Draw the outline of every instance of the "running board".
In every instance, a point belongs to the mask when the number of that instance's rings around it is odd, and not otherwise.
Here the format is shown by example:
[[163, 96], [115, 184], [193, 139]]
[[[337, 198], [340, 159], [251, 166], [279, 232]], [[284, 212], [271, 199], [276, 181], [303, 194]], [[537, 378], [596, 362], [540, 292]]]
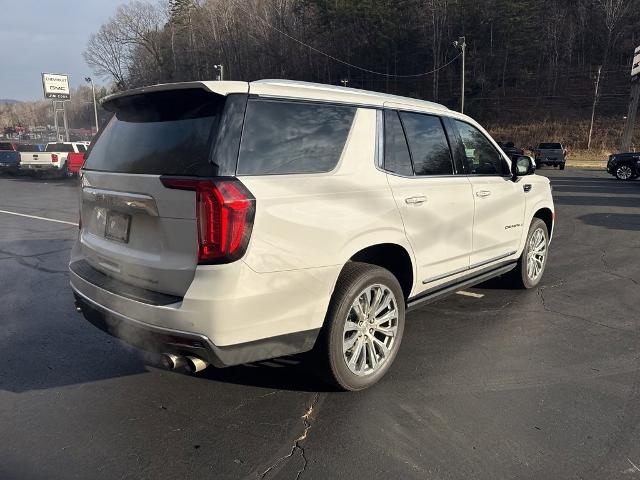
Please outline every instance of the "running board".
[[407, 310], [411, 310], [424, 305], [428, 304], [454, 293], [459, 290], [473, 286], [493, 278], [504, 274], [516, 267], [518, 261], [512, 261], [497, 267], [493, 267], [489, 270], [475, 274], [469, 277], [463, 277], [436, 287], [408, 300], [407, 303]]

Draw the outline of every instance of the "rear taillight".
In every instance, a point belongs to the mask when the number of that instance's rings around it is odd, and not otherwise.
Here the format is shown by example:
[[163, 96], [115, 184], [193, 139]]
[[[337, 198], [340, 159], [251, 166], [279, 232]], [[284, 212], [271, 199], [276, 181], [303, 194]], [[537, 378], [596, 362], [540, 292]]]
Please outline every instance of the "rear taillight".
[[57, 163], [58, 161], [58, 156], [56, 154], [52, 154], [51, 156], [51, 160], [53, 163]]
[[167, 188], [196, 191], [196, 215], [199, 247], [198, 252], [198, 264], [214, 264], [229, 263], [242, 257], [246, 250], [251, 233], [255, 214], [255, 198], [238, 179], [218, 179], [214, 180], [178, 177], [161, 177], [162, 184]]

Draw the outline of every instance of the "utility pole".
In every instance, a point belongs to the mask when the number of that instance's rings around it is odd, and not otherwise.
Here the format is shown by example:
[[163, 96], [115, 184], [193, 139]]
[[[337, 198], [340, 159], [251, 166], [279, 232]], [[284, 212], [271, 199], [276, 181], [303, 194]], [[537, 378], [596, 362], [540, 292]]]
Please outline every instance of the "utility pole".
[[216, 65], [214, 65], [214, 69], [215, 67], [218, 71], [218, 76], [217, 80], [222, 81], [224, 80], [224, 65], [220, 64]]
[[625, 128], [622, 139], [621, 148], [621, 152], [629, 152], [633, 138], [633, 135], [638, 107], [640, 100], [640, 45], [635, 50], [632, 64], [631, 79], [632, 84], [631, 89], [631, 95]]
[[454, 47], [461, 49], [462, 62], [461, 75], [461, 99], [460, 112], [464, 114], [465, 92], [465, 73], [466, 51], [466, 43], [465, 36], [461, 36], [458, 40], [453, 42]]
[[595, 110], [598, 98], [599, 83], [600, 81], [602, 66], [599, 66], [598, 68], [596, 81], [595, 86], [594, 100], [593, 103], [591, 119], [589, 132], [587, 149], [589, 150], [591, 145], [591, 141], [595, 114]]
[[97, 105], [95, 93], [95, 89], [94, 84], [91, 77], [85, 77], [85, 81], [91, 84], [93, 100], [94, 112], [95, 120], [96, 134], [98, 133], [99, 127], [97, 109]]

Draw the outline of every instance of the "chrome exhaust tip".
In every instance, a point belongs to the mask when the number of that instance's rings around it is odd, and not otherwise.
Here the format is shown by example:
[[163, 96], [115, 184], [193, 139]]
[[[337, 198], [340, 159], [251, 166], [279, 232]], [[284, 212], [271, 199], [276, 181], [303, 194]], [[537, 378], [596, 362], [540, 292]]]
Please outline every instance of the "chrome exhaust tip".
[[191, 373], [196, 373], [202, 371], [208, 367], [208, 363], [200, 358], [192, 356], [187, 356], [186, 358], [187, 366]]
[[164, 367], [170, 370], [178, 369], [187, 366], [187, 362], [185, 358], [180, 356], [168, 353], [161, 354], [161, 362]]

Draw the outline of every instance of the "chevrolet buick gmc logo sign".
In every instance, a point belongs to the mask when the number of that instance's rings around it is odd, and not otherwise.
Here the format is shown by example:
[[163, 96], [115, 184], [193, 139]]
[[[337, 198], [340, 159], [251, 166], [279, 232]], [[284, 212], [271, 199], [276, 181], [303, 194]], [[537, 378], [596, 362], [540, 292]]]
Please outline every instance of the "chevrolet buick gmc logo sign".
[[57, 100], [66, 100], [70, 99], [70, 94], [68, 76], [66, 75], [43, 73], [42, 77], [44, 93], [45, 98]]

